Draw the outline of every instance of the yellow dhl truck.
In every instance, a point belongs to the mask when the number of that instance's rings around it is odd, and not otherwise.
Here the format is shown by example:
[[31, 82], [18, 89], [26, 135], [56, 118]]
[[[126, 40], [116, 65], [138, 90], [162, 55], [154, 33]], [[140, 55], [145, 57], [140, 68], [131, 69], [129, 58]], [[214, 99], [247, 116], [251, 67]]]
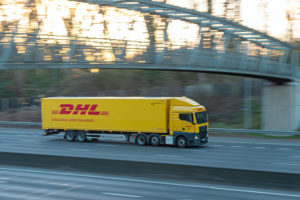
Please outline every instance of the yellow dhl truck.
[[50, 98], [41, 98], [42, 127], [45, 131], [44, 135], [51, 135], [61, 133], [65, 133], [64, 138], [68, 141], [74, 141], [83, 142], [89, 140], [101, 140], [101, 138], [114, 137], [118, 137], [122, 136], [125, 142], [134, 143], [140, 145], [151, 145], [155, 146], [162, 145], [177, 145], [178, 147], [197, 146], [208, 142], [208, 119], [205, 107], [186, 97], [50, 97]]

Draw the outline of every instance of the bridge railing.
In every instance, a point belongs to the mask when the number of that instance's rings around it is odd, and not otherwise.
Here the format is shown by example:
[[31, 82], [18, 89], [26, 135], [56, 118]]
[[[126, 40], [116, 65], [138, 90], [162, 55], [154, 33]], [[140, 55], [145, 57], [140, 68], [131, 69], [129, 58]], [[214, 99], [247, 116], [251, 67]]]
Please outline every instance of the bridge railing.
[[103, 64], [108, 68], [113, 65], [119, 64], [119, 68], [128, 67], [120, 64], [130, 64], [142, 69], [145, 64], [160, 65], [161, 69], [205, 71], [210, 71], [224, 73], [230, 73], [243, 75], [253, 75], [265, 77], [275, 77], [288, 79], [296, 76], [293, 72], [292, 65], [265, 57], [251, 56], [236, 52], [223, 49], [205, 48], [197, 46], [193, 47], [180, 43], [172, 43], [168, 42], [156, 43], [154, 48], [149, 48], [149, 41], [132, 41], [115, 39], [99, 38], [70, 37], [64, 36], [54, 36], [38, 34], [10, 33], [1, 33], [0, 40], [0, 69], [27, 68], [48, 68], [50, 64], [52, 69], [55, 64], [57, 68], [76, 68], [81, 65], [87, 68]]

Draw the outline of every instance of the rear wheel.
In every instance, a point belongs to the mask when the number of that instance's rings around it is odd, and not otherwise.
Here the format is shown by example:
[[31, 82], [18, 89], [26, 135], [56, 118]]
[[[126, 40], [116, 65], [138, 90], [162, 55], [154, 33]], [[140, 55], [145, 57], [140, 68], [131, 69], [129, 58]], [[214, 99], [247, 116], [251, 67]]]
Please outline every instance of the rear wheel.
[[183, 136], [179, 136], [181, 137], [178, 137], [176, 141], [176, 145], [180, 148], [183, 148], [187, 146], [187, 141], [185, 137]]
[[136, 144], [141, 145], [142, 146], [147, 144], [146, 137], [144, 135], [140, 134], [141, 135], [137, 135], [136, 140]]
[[86, 140], [86, 133], [83, 131], [79, 131], [77, 135], [77, 141], [80, 142], [85, 142]]
[[158, 135], [154, 135], [152, 136], [151, 136], [150, 140], [150, 144], [153, 146], [158, 146], [160, 143], [160, 137]]
[[65, 139], [70, 142], [72, 142], [76, 139], [76, 135], [74, 131], [70, 130], [66, 131], [65, 135]]

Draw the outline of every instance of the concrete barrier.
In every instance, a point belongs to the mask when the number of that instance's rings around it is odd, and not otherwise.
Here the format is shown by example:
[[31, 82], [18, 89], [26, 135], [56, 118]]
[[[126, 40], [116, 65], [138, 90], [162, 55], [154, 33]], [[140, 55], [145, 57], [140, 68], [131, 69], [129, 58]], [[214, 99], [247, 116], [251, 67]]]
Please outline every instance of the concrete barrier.
[[147, 178], [156, 179], [198, 182], [204, 182], [225, 184], [228, 183], [235, 185], [244, 186], [242, 185], [264, 187], [300, 190], [300, 174], [295, 174], [274, 172], [245, 170], [221, 168], [207, 167], [187, 165], [170, 164], [132, 161], [101, 159], [62, 156], [44, 155], [32, 154], [28, 154], [8, 152], [0, 152], [0, 165], [8, 165], [28, 167], [44, 168], [52, 170], [65, 170], [75, 172], [82, 172], [108, 174], [126, 176], [132, 176], [138, 178]]

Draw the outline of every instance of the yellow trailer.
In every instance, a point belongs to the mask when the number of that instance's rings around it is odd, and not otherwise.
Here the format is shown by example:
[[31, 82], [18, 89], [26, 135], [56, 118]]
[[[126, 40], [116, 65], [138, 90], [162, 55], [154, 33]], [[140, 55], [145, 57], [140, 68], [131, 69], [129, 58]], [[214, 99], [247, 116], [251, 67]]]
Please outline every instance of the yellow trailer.
[[200, 145], [207, 142], [208, 138], [207, 134], [208, 126], [207, 116], [205, 107], [186, 97], [55, 97], [51, 98], [41, 98], [42, 120], [42, 128], [46, 130], [44, 135], [50, 135], [64, 132], [66, 140], [83, 142], [89, 139], [94, 139], [101, 140], [101, 138], [124, 136], [124, 140], [128, 142], [133, 142], [142, 145], [150, 144], [156, 146], [162, 144], [177, 145], [180, 147]]

